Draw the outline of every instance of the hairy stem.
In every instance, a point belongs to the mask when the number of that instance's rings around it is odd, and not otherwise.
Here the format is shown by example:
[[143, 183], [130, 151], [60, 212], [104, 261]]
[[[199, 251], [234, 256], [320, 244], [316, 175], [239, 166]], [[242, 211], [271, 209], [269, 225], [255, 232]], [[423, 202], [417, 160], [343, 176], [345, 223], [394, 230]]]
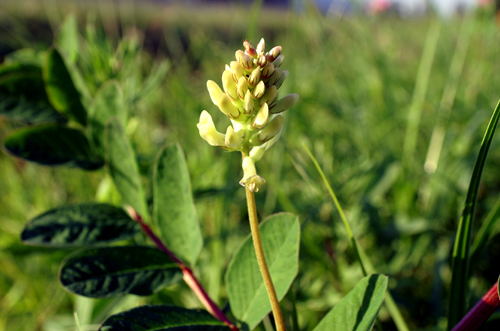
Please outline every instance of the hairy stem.
[[249, 219], [253, 241], [258, 263], [271, 304], [276, 326], [278, 331], [285, 331], [284, 321], [278, 299], [276, 293], [266, 261], [260, 235], [254, 193], [246, 186], [245, 186], [248, 209]]
[[496, 310], [500, 305], [500, 301], [498, 289], [498, 283], [495, 283], [485, 295], [481, 299], [469, 312], [451, 331], [473, 331], [479, 328]]
[[156, 246], [170, 257], [179, 267], [183, 273], [183, 278], [186, 283], [193, 291], [205, 307], [209, 313], [219, 320], [223, 322], [233, 331], [240, 331], [225, 315], [209, 296], [197, 279], [190, 268], [180, 261], [174, 253], [168, 249], [162, 241], [157, 237], [149, 226], [144, 222], [142, 218], [132, 207], [128, 207], [127, 209], [133, 220], [139, 223], [144, 233], [154, 242]]

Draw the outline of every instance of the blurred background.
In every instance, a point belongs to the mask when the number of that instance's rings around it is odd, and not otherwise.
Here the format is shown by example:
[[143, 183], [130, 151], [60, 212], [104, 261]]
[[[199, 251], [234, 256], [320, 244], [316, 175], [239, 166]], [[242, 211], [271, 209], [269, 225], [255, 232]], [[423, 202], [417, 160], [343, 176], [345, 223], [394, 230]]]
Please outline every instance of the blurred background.
[[[220, 131], [229, 123], [211, 102], [205, 83], [209, 78], [220, 84], [222, 72], [246, 38], [256, 45], [262, 36], [269, 48], [281, 44], [285, 58], [282, 68], [291, 71], [280, 94], [299, 93], [300, 102], [285, 114], [285, 134], [257, 165], [259, 174], [267, 180], [266, 187], [256, 195], [261, 219], [275, 212], [285, 211], [299, 214], [302, 225], [300, 272], [282, 303], [287, 324], [296, 299], [300, 330], [312, 330], [321, 318], [363, 277], [338, 215], [303, 145], [310, 147], [339, 198], [355, 234], [377, 271], [390, 276], [389, 288], [411, 330], [444, 330], [450, 278], [450, 256], [458, 222], [479, 147], [490, 117], [500, 97], [500, 31], [494, 2], [470, 0], [426, 0], [160, 1], [137, 1], [1, 0], [0, 5], [0, 63], [16, 50], [46, 51], [69, 14], [77, 20], [79, 53], [74, 60], [92, 96], [107, 79], [119, 80], [131, 115], [127, 130], [139, 158], [147, 192], [154, 156], [165, 143], [179, 142], [185, 151], [205, 243], [196, 271], [211, 296], [223, 307], [227, 302], [223, 276], [233, 252], [248, 233], [244, 192], [238, 184], [241, 174], [240, 155], [208, 146], [199, 136], [196, 126], [201, 110], [210, 111]], [[79, 330], [96, 330], [106, 315], [144, 303], [165, 303], [200, 308], [200, 304], [183, 283], [162, 291], [150, 299], [133, 296], [102, 300], [79, 298], [65, 292], [56, 281], [60, 262], [71, 252], [22, 246], [19, 237], [25, 222], [47, 210], [63, 204], [96, 201], [120, 202], [100, 195], [108, 180], [104, 170], [89, 172], [74, 168], [48, 167], [25, 162], [0, 152], [0, 330]], [[472, 262], [471, 302], [475, 302], [499, 278], [500, 226], [494, 225], [488, 244]], [[500, 138], [494, 138], [483, 176], [476, 221], [476, 230], [488, 216], [497, 219], [500, 184]], [[0, 116], [0, 137], [21, 126]], [[379, 316], [384, 330], [397, 330], [385, 308]], [[482, 330], [499, 330], [496, 314]], [[265, 322], [258, 329], [269, 330]]]

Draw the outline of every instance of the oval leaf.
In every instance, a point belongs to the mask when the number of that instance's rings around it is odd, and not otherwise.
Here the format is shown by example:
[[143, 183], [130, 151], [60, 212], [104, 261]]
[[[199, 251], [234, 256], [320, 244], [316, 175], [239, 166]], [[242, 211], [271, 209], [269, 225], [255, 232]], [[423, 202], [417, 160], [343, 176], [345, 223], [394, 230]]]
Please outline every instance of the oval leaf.
[[105, 129], [106, 157], [109, 172], [115, 184], [116, 188], [121, 195], [123, 203], [131, 206], [144, 218], [148, 218], [147, 208], [143, 189], [139, 175], [138, 168], [135, 156], [129, 141], [118, 118], [113, 118], [107, 124]]
[[76, 16], [70, 13], [65, 19], [59, 28], [55, 37], [55, 42], [67, 55], [69, 59], [72, 63], [76, 62], [79, 52], [79, 43], [78, 26]]
[[388, 277], [381, 275], [369, 275], [361, 280], [320, 322], [313, 331], [329, 331], [333, 330], [354, 331], [371, 331], [384, 299], [385, 294], [387, 289]]
[[21, 129], [11, 134], [7, 138], [4, 143], [6, 149], [17, 156], [30, 161], [46, 165], [57, 165], [76, 166], [84, 169], [91, 170], [97, 169], [103, 166], [103, 162], [93, 154], [90, 148], [89, 143], [84, 133], [80, 130], [58, 125], [47, 124], [39, 126]]
[[[259, 268], [253, 244], [252, 238], [248, 237], [234, 255], [229, 265], [226, 277], [227, 290], [232, 312], [236, 318], [245, 323], [247, 327], [251, 330], [271, 311], [271, 307], [266, 289]], [[265, 256], [277, 295], [280, 300], [283, 298], [296, 275], [298, 271], [298, 262], [300, 235], [300, 224], [297, 216], [287, 213], [279, 213], [271, 216], [259, 226]]]
[[87, 119], [87, 114], [81, 100], [81, 96], [74, 84], [66, 66], [62, 56], [57, 49], [52, 47], [47, 52], [43, 68], [43, 76], [47, 94], [51, 103], [58, 111], [67, 115], [82, 125], [86, 125]]
[[107, 82], [101, 86], [96, 95], [92, 105], [89, 110], [89, 130], [91, 143], [94, 151], [99, 155], [104, 155], [104, 133], [106, 124], [111, 118], [115, 117], [119, 118], [122, 126], [125, 126], [126, 121], [122, 93], [120, 88], [116, 81], [112, 80]]
[[46, 212], [30, 221], [25, 227], [21, 235], [21, 240], [26, 244], [39, 246], [62, 247], [74, 247], [130, 239], [140, 230], [139, 224], [133, 221], [124, 210], [107, 204], [89, 203], [73, 205], [59, 207]]
[[192, 309], [192, 310], [174, 306], [160, 305], [150, 305], [135, 308], [112, 316], [105, 320], [98, 331], [124, 331], [122, 330], [133, 331], [173, 330], [180, 331], [229, 331], [230, 329], [222, 322], [216, 319], [207, 312], [199, 309]]
[[156, 160], [153, 183], [154, 187], [154, 220], [159, 229], [161, 237], [166, 245], [182, 260], [192, 265], [194, 264], [203, 245], [203, 240], [195, 208], [193, 201], [189, 176], [183, 153], [180, 145], [176, 144], [167, 147], [161, 150]]
[[69, 292], [92, 298], [106, 298], [125, 294], [150, 295], [158, 291], [162, 288], [178, 282], [183, 274], [176, 264], [165, 254], [156, 248], [143, 246], [119, 246], [113, 247], [95, 248], [77, 252], [64, 261], [59, 273], [59, 279], [63, 287]]

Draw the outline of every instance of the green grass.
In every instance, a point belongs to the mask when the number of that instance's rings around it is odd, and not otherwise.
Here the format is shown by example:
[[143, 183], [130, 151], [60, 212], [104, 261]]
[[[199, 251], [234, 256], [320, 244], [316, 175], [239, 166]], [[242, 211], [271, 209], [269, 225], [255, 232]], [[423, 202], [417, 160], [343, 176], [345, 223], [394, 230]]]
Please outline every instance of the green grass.
[[[201, 280], [215, 300], [222, 304], [228, 302], [222, 279], [232, 254], [248, 232], [243, 189], [237, 184], [241, 176], [240, 155], [209, 147], [199, 136], [196, 126], [201, 110], [210, 111], [220, 132], [229, 124], [212, 104], [205, 86], [208, 78], [219, 82], [222, 71], [246, 37], [246, 30], [255, 28], [255, 35], [265, 37], [267, 45], [283, 45], [285, 60], [282, 67], [290, 71], [281, 93], [299, 93], [301, 101], [287, 113], [284, 136], [256, 166], [268, 183], [256, 196], [260, 219], [280, 210], [298, 213], [303, 224], [299, 275], [293, 284], [300, 330], [311, 330], [328, 310], [361, 279], [362, 273], [336, 209], [303, 145], [311, 150], [336, 194], [358, 242], [377, 270], [390, 276], [389, 288], [411, 330], [442, 330], [445, 324], [447, 301], [451, 277], [450, 257], [460, 214], [481, 141], [492, 112], [500, 96], [500, 37], [491, 12], [486, 11], [437, 23], [434, 16], [403, 20], [393, 17], [350, 16], [322, 18], [310, 10], [300, 14], [261, 11], [256, 28], [247, 21], [251, 9], [232, 6], [218, 12], [204, 8], [191, 13], [180, 7], [157, 10], [150, 4], [132, 11], [123, 4], [114, 8], [114, 16], [105, 8], [92, 7], [97, 27], [94, 43], [78, 62], [92, 93], [110, 76], [129, 86], [127, 96], [137, 95], [138, 87], [161, 60], [168, 59], [172, 67], [159, 87], [138, 97], [132, 110], [138, 124], [132, 135], [136, 150], [141, 157], [143, 174], [150, 174], [152, 157], [167, 142], [179, 141], [185, 151], [206, 244], [197, 267]], [[85, 311], [98, 301], [76, 299], [63, 291], [56, 281], [58, 265], [68, 252], [56, 253], [22, 246], [18, 235], [27, 220], [59, 204], [92, 201], [105, 171], [86, 173], [78, 169], [49, 168], [21, 162], [2, 152], [0, 162], [0, 330], [55, 330], [57, 325], [67, 325], [66, 330], [76, 330], [72, 314], [77, 308], [81, 326], [98, 322], [97, 307], [93, 316], [85, 317]], [[51, 29], [44, 35], [33, 35], [28, 21], [56, 27], [65, 13], [80, 6], [69, 2], [50, 14], [50, 6], [60, 2], [32, 2], [32, 12], [8, 2], [0, 7], [0, 32], [3, 48], [44, 47], [51, 42]], [[500, 139], [493, 138], [479, 193], [475, 234], [499, 198]], [[497, 280], [498, 243], [491, 239], [471, 265], [471, 304]], [[134, 26], [141, 32], [137, 55], [124, 54], [123, 59], [130, 60], [129, 73], [107, 67], [117, 45], [117, 26], [124, 31]], [[184, 285], [153, 296], [153, 301], [196, 307], [200, 305]], [[427, 173], [424, 169], [432, 134], [438, 124], [444, 135], [436, 169]], [[426, 51], [427, 31], [436, 31], [435, 24], [440, 24], [434, 51]], [[282, 302], [285, 318], [291, 326], [292, 298], [288, 296]], [[79, 11], [80, 33], [85, 36], [85, 25], [93, 20], [83, 10]], [[395, 329], [386, 310], [379, 316], [385, 331]], [[0, 137], [18, 125], [0, 119]], [[146, 299], [132, 297], [121, 301], [121, 307], [132, 306]], [[407, 122], [411, 112], [418, 112], [420, 123]], [[493, 223], [489, 236], [498, 239], [499, 226]], [[105, 33], [99, 28], [101, 17], [106, 15]]]

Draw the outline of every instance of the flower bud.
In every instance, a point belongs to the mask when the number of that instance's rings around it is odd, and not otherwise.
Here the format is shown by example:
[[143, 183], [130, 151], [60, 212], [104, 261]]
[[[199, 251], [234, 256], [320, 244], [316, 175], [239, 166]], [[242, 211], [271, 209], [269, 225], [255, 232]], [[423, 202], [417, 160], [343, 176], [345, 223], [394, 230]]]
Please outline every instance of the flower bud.
[[277, 96], [278, 92], [277, 86], [272, 85], [267, 88], [265, 93], [264, 94], [259, 100], [259, 105], [261, 106], [265, 103], [267, 103], [269, 105], [271, 105], [275, 100]]
[[256, 57], [257, 56], [257, 52], [250, 42], [249, 43], [246, 39], [243, 43], [243, 45], [245, 48], [247, 54], [252, 57]]
[[219, 95], [223, 92], [222, 91], [218, 85], [218, 84], [211, 80], [208, 80], [207, 83], [207, 88], [209, 92], [212, 101], [216, 106]]
[[266, 150], [266, 149], [260, 146], [256, 146], [258, 147], [253, 147], [250, 151], [249, 156], [255, 161], [253, 162], [258, 162], [262, 157], [264, 154]]
[[263, 81], [260, 81], [257, 85], [253, 91], [253, 94], [254, 98], [259, 99], [262, 97], [265, 92], [265, 85]]
[[275, 84], [281, 76], [282, 74], [282, 69], [280, 68], [275, 68], [274, 72], [273, 73], [269, 78], [267, 84], [268, 86], [275, 85]]
[[282, 74], [278, 80], [275, 84], [276, 88], [278, 88], [279, 89], [285, 80], [288, 76], [289, 75], [289, 71], [286, 70], [282, 72]]
[[264, 104], [259, 110], [256, 115], [252, 118], [252, 126], [257, 129], [261, 129], [264, 127], [268, 120], [269, 116], [269, 109], [267, 103], [264, 103]]
[[200, 115], [199, 123], [197, 125], [199, 132], [200, 136], [205, 140], [212, 146], [225, 146], [225, 135], [217, 131], [213, 122], [211, 115], [205, 110]]
[[248, 90], [248, 86], [247, 79], [244, 77], [240, 77], [240, 78], [237, 85], [237, 92], [238, 96], [242, 101], [245, 97], [246, 93]]
[[258, 83], [260, 80], [261, 74], [260, 67], [258, 67], [252, 71], [248, 80], [248, 84], [250, 88], [254, 88]]
[[238, 82], [239, 78], [243, 76], [244, 74], [243, 66], [239, 62], [235, 61], [231, 61], [230, 65], [233, 76], [233, 78], [235, 82]]
[[264, 53], [265, 51], [265, 41], [263, 37], [258, 44], [256, 48], [256, 50], [259, 55]]
[[268, 53], [270, 60], [268, 61], [272, 62], [280, 55], [282, 51], [282, 47], [280, 46], [275, 46], [275, 47], [271, 49]]
[[251, 90], [247, 90], [243, 103], [243, 109], [245, 113], [245, 114], [249, 115], [249, 114], [253, 113], [254, 109], [254, 100], [251, 92], [249, 91]]
[[221, 93], [217, 101], [218, 106], [223, 113], [227, 116], [234, 119], [235, 118], [239, 117], [239, 111], [237, 107], [233, 105], [230, 98], [225, 93]]
[[264, 67], [267, 63], [267, 60], [265, 56], [263, 55], [259, 57], [257, 63], [260, 67]]
[[228, 126], [225, 137], [225, 144], [228, 148], [235, 149], [237, 148], [243, 143], [245, 135], [245, 131], [241, 130], [237, 132], [235, 132], [232, 126]]
[[222, 79], [223, 87], [228, 96], [230, 96], [233, 100], [237, 98], [237, 86], [233, 78], [232, 72], [228, 70], [225, 70], [222, 76]]
[[274, 117], [266, 127], [259, 132], [258, 137], [259, 141], [263, 143], [268, 141], [278, 134], [282, 130], [284, 123], [284, 117], [281, 115]]
[[245, 70], [250, 71], [253, 69], [254, 65], [252, 57], [244, 53], [243, 53], [242, 57], [239, 60], [239, 61]]
[[270, 77], [274, 72], [275, 69], [273, 63], [268, 62], [262, 69], [261, 75], [262, 79], [266, 79]]
[[276, 67], [280, 67], [284, 59], [284, 55], [281, 55], [277, 57], [273, 62], [274, 66]]
[[289, 109], [297, 103], [299, 99], [299, 95], [295, 93], [287, 95], [275, 103], [270, 109], [271, 113], [274, 114], [280, 113]]

